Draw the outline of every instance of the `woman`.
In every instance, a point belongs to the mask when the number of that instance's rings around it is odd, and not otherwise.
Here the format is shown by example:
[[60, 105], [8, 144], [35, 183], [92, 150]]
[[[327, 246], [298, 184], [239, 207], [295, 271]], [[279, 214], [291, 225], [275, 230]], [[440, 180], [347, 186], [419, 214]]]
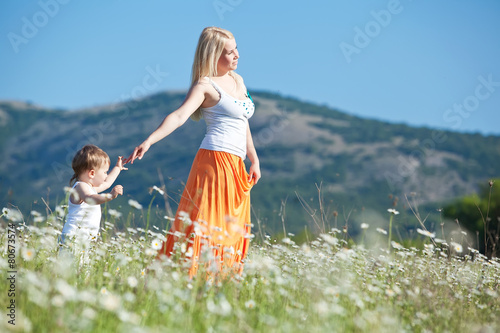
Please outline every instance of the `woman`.
[[[248, 122], [254, 111], [254, 104], [246, 90], [243, 80], [235, 71], [238, 63], [239, 55], [234, 37], [229, 31], [214, 27], [209, 27], [204, 29], [199, 39], [192, 68], [192, 84], [185, 100], [179, 108], [167, 116], [160, 125], [142, 144], [138, 146], [125, 162], [133, 162], [136, 158], [141, 159], [151, 146], [167, 136], [183, 124], [190, 117], [195, 120], [204, 118], [207, 125], [207, 131], [195, 158], [173, 224], [159, 255], [178, 256], [190, 261], [189, 277], [195, 276], [201, 258], [209, 258], [205, 263], [209, 272], [236, 271], [241, 273], [243, 260], [248, 252], [250, 237], [250, 190], [261, 178], [259, 160], [253, 142]], [[244, 163], [245, 155], [249, 158], [251, 165], [247, 174]]]

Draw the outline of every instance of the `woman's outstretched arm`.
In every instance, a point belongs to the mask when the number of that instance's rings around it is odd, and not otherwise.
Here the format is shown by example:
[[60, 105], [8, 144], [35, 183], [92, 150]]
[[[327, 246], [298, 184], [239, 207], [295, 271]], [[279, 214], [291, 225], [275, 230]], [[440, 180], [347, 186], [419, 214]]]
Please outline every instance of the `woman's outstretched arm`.
[[197, 83], [189, 91], [184, 102], [179, 108], [168, 115], [164, 119], [155, 131], [153, 131], [147, 139], [134, 149], [133, 153], [123, 162], [126, 163], [133, 163], [136, 158], [141, 159], [151, 146], [164, 138], [170, 134], [176, 129], [184, 124], [189, 117], [200, 107], [204, 100], [206, 90], [202, 83]]

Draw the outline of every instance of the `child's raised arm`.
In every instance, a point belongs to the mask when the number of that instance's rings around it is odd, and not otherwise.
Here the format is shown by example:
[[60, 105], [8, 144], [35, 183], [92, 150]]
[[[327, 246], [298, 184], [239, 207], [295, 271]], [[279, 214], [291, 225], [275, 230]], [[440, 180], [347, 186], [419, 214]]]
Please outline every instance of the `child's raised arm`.
[[103, 183], [103, 184], [98, 187], [94, 187], [98, 194], [110, 188], [117, 178], [121, 171], [122, 170], [129, 170], [123, 166], [122, 156], [119, 156], [116, 164], [113, 168], [108, 174], [106, 179]]

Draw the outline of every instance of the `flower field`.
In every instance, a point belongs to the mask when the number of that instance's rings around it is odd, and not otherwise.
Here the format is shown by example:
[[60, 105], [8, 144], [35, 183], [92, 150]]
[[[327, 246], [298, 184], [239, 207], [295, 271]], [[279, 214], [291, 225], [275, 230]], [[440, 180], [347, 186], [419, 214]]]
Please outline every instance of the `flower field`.
[[389, 240], [388, 236], [364, 226], [365, 233], [374, 232], [380, 239], [379, 245], [368, 249], [345, 240], [341, 231], [334, 229], [300, 245], [294, 243], [292, 239], [273, 240], [269, 237], [255, 237], [242, 274], [221, 280], [208, 278], [203, 270], [191, 281], [181, 261], [154, 260], [166, 233], [152, 223], [150, 230], [129, 227], [119, 231], [115, 225], [121, 214], [113, 210], [102, 226], [102, 238], [84, 252], [86, 259], [59, 255], [58, 237], [62, 229], [63, 208], [46, 217], [32, 211], [29, 224], [16, 210], [6, 209], [0, 219], [2, 248], [0, 265], [3, 275], [0, 284], [3, 313], [0, 331], [37, 332], [496, 332], [500, 331], [500, 300], [499, 296], [500, 260], [489, 260], [472, 249], [458, 249], [442, 243], [437, 246], [431, 240], [434, 235], [422, 232], [420, 236], [426, 244], [422, 249], [408, 248]]

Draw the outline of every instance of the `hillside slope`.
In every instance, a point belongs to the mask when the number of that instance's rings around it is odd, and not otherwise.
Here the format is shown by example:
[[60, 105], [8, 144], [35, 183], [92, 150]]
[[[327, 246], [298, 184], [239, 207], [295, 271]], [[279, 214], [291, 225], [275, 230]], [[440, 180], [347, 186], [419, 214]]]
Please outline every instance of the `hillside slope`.
[[[256, 147], [260, 156], [263, 178], [252, 192], [253, 209], [268, 231], [282, 230], [280, 212], [284, 206], [287, 231], [300, 232], [306, 224], [311, 224], [311, 215], [319, 208], [317, 187], [321, 187], [327, 218], [333, 221], [334, 210], [344, 217], [351, 212], [369, 208], [381, 212], [392, 206], [394, 196], [401, 198], [410, 193], [416, 194], [420, 202], [435, 204], [474, 192], [478, 184], [499, 175], [496, 167], [500, 161], [500, 137], [439, 131], [426, 128], [417, 128], [356, 117], [328, 108], [265, 92], [255, 92], [256, 112], [250, 122]], [[18, 102], [0, 101], [0, 152], [3, 158], [0, 164], [0, 200], [4, 206], [10, 203], [26, 210], [41, 206], [41, 198], [52, 200], [63, 198], [63, 190], [72, 174], [71, 159], [76, 150], [86, 143], [93, 143], [107, 151], [114, 163], [118, 155], [126, 156], [159, 124], [163, 117], [181, 104], [184, 98], [184, 94], [166, 92], [146, 97], [141, 100], [77, 111], [53, 110]], [[168, 138], [153, 146], [144, 159], [135, 163], [129, 170], [121, 174], [117, 183], [124, 184], [126, 196], [120, 202], [133, 198], [147, 205], [151, 199], [147, 189], [163, 180], [171, 196], [170, 203], [173, 208], [188, 174], [192, 160], [204, 134], [204, 123], [189, 121]], [[308, 213], [305, 204], [312, 208]]]

